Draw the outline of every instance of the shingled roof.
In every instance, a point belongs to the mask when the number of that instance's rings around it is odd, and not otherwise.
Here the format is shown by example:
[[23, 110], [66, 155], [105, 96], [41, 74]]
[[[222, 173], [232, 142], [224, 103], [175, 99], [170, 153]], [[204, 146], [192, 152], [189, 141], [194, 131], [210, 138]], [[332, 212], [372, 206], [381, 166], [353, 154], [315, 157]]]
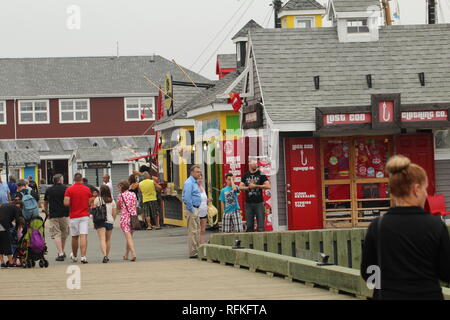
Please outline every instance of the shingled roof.
[[262, 29], [264, 28], [261, 26], [256, 22], [252, 19], [239, 31], [232, 37], [232, 40], [243, 37], [247, 37], [248, 35], [249, 30], [253, 30]]
[[[251, 40], [266, 110], [270, 118], [275, 122], [292, 121], [314, 121], [316, 107], [356, 106], [371, 106], [371, 95], [385, 93], [401, 93], [402, 104], [409, 104], [450, 102], [450, 83], [448, 79], [450, 72], [450, 24], [438, 24], [434, 25], [409, 25], [380, 27], [380, 41], [342, 43], [338, 42], [337, 28], [293, 29], [271, 29], [259, 30], [252, 33]], [[366, 74], [372, 74], [373, 88], [369, 89], [365, 78]], [[421, 72], [425, 73], [426, 85], [422, 87], [417, 76]], [[313, 80], [314, 76], [320, 76], [320, 89], [316, 91]]]
[[217, 58], [220, 68], [225, 69], [233, 69], [237, 68], [236, 54], [219, 54]]
[[[182, 106], [178, 112], [170, 117], [165, 118], [157, 122], [158, 125], [167, 122], [171, 120], [180, 119], [185, 119], [187, 116], [187, 112], [192, 110], [214, 104], [228, 104], [227, 99], [218, 99], [216, 95], [223, 94], [226, 89], [239, 77], [240, 73], [237, 69], [236, 71], [231, 72], [223, 78], [215, 82], [215, 86], [206, 90], [201, 93], [199, 93], [195, 96], [189, 101]], [[235, 92], [239, 92], [241, 91], [244, 80], [242, 80], [234, 89]]]
[[330, 0], [333, 4], [334, 8], [336, 12], [363, 12], [367, 11], [368, 8], [372, 6], [379, 6], [380, 8], [380, 1], [378, 0]]
[[[173, 75], [174, 80], [183, 81], [188, 81], [184, 75], [174, 63], [158, 55], [152, 57], [148, 56], [95, 57], [68, 57], [46, 58], [8, 58], [0, 59], [0, 84], [0, 100], [29, 97], [48, 97], [81, 96], [90, 97], [113, 96], [120, 97], [134, 95], [158, 95], [158, 90], [152, 86], [144, 79], [144, 75], [163, 86], [167, 72]], [[174, 93], [175, 107], [181, 105], [190, 99], [198, 92], [192, 88], [176, 88]], [[209, 83], [210, 80], [196, 73], [185, 69], [195, 82]]]
[[290, 0], [283, 6], [281, 11], [296, 10], [317, 10], [324, 9], [324, 8], [321, 4], [314, 0]]

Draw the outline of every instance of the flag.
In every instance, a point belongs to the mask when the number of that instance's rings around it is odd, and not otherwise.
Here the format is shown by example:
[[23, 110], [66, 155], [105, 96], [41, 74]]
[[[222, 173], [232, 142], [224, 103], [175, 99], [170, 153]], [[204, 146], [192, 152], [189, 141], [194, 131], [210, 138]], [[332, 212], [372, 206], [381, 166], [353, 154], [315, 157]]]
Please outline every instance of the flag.
[[241, 96], [240, 98], [240, 93], [230, 93], [230, 98], [228, 99], [228, 103], [232, 104], [232, 106], [235, 112], [238, 112], [242, 106], [243, 102]]

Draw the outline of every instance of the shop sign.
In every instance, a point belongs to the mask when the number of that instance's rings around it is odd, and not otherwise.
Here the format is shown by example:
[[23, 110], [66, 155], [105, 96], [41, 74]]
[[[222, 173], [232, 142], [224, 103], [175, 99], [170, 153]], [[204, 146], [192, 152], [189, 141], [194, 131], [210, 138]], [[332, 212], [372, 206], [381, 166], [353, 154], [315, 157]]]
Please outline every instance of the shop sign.
[[384, 123], [391, 123], [395, 121], [394, 106], [394, 101], [380, 101], [378, 104], [378, 108], [379, 122]]
[[320, 171], [318, 167], [319, 161], [318, 151], [319, 149], [318, 141], [313, 138], [292, 138], [287, 140], [286, 157], [286, 164], [288, 204], [289, 212], [289, 230], [304, 230], [322, 228], [322, 221], [320, 213], [321, 204], [320, 195], [321, 189], [319, 181]]
[[251, 105], [247, 107], [244, 108], [242, 120], [242, 127], [243, 129], [260, 128], [263, 126], [263, 108], [262, 104], [258, 103], [254, 104], [256, 105]]
[[431, 121], [448, 121], [448, 111], [446, 110], [433, 110], [429, 111], [412, 111], [402, 112], [401, 116], [402, 122], [410, 122]]
[[330, 114], [324, 115], [323, 119], [325, 127], [326, 126], [332, 125], [353, 124], [370, 123], [372, 122], [372, 118], [370, 113], [352, 113], [348, 114]]
[[96, 162], [83, 162], [83, 169], [98, 169], [111, 168], [112, 164], [112, 162], [108, 161], [100, 161]]

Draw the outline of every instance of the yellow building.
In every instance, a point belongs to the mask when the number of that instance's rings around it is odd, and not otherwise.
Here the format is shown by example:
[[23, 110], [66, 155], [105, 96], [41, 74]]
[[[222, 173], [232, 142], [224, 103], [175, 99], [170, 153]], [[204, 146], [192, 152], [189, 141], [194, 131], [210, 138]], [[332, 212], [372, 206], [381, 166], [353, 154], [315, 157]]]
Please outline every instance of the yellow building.
[[326, 13], [326, 10], [321, 4], [314, 0], [290, 0], [284, 5], [278, 15], [281, 20], [282, 28], [318, 28], [322, 27], [323, 23], [323, 17]]

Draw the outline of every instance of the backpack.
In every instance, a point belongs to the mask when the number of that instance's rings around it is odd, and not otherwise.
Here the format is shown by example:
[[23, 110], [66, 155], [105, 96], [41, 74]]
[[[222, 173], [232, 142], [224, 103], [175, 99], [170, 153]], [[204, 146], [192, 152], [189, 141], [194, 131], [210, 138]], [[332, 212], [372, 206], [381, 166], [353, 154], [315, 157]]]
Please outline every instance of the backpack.
[[37, 255], [42, 253], [45, 249], [45, 240], [43, 236], [43, 221], [40, 219], [34, 219], [30, 224], [29, 237], [29, 243], [30, 243], [29, 247], [32, 253]]
[[24, 218], [28, 221], [34, 218], [39, 217], [39, 211], [38, 204], [36, 200], [32, 195], [27, 192], [23, 195], [22, 199], [23, 205], [22, 214]]

